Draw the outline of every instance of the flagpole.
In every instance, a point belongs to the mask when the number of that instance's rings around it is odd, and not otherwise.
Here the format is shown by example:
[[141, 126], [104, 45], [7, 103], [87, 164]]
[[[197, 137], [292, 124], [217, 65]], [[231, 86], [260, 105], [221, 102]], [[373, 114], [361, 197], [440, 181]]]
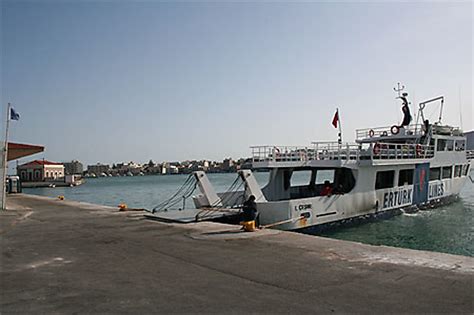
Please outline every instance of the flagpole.
[[341, 119], [338, 108], [337, 109], [338, 122], [339, 130], [339, 145], [342, 145], [342, 132]]
[[7, 166], [8, 160], [7, 162], [8, 150], [8, 137], [9, 131], [10, 113], [11, 105], [9, 102], [7, 106], [6, 120], [5, 139], [4, 143], [3, 156], [2, 175], [2, 179], [1, 177], [2, 182], [0, 186], [2, 188], [2, 192], [1, 194], [2, 198], [1, 203], [1, 210], [6, 210], [6, 187], [5, 187], [7, 171]]

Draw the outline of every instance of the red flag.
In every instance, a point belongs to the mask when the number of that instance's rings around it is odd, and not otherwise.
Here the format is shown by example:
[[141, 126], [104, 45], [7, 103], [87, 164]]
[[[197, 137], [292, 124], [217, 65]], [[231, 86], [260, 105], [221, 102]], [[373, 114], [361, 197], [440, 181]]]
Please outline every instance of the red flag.
[[338, 112], [337, 110], [334, 116], [332, 122], [332, 126], [333, 124], [334, 128], [338, 128], [337, 127], [339, 120]]

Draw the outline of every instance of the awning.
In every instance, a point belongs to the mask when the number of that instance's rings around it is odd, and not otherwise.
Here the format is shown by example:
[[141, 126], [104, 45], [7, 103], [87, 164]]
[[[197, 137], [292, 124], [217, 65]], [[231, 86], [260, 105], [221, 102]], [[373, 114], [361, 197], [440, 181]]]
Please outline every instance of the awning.
[[18, 159], [24, 157], [39, 153], [44, 151], [44, 146], [33, 145], [27, 144], [13, 143], [9, 142], [8, 145], [8, 153], [7, 160], [9, 161]]

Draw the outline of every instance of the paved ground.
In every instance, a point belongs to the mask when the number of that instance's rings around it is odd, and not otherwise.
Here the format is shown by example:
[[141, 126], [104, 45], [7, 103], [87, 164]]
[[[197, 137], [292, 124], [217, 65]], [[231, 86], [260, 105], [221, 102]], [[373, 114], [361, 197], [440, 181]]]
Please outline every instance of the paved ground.
[[205, 223], [186, 225], [170, 225], [144, 219], [141, 213], [121, 213], [111, 208], [23, 195], [9, 197], [9, 210], [0, 214], [1, 260], [0, 286], [1, 294], [0, 309], [2, 314], [19, 313], [115, 313], [123, 312], [146, 313], [315, 313], [348, 312], [377, 313], [396, 312], [473, 313], [474, 258], [361, 244], [292, 233], [266, 230], [255, 233], [242, 233], [234, 226]]

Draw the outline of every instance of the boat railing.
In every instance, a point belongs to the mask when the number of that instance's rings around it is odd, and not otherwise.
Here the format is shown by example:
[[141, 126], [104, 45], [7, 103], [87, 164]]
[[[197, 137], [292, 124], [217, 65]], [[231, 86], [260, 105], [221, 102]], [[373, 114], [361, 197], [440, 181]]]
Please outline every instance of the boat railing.
[[466, 151], [466, 158], [469, 160], [474, 160], [474, 150], [469, 150], [471, 151]]
[[[391, 130], [393, 126], [387, 126], [383, 127], [378, 127], [363, 129], [356, 129], [356, 139], [358, 140], [375, 137], [387, 137], [393, 135]], [[399, 128], [397, 135], [414, 135], [418, 136], [423, 134], [423, 124], [414, 124], [407, 127]]]
[[414, 159], [425, 159], [434, 157], [434, 146], [415, 144], [406, 144], [378, 143], [364, 147], [359, 144], [340, 144], [337, 142], [315, 142], [308, 146], [279, 146], [275, 145], [257, 146], [251, 146], [253, 163], [266, 162], [300, 162], [330, 160], [380, 160], [384, 159], [391, 160]]
[[280, 162], [294, 162], [320, 160], [352, 159], [358, 159], [359, 145], [355, 144], [340, 145], [336, 142], [319, 142], [317, 143], [313, 143], [309, 146], [279, 146], [275, 145], [259, 146], [251, 146], [252, 154], [252, 158], [253, 162], [263, 162], [267, 161]]
[[[405, 144], [383, 143], [379, 142], [370, 147], [370, 152], [366, 152], [370, 154], [370, 158], [375, 160], [388, 159], [392, 160], [415, 159], [426, 159], [433, 158], [435, 153], [435, 149], [433, 145], [409, 144]], [[368, 156], [368, 154], [363, 154], [364, 156]]]

